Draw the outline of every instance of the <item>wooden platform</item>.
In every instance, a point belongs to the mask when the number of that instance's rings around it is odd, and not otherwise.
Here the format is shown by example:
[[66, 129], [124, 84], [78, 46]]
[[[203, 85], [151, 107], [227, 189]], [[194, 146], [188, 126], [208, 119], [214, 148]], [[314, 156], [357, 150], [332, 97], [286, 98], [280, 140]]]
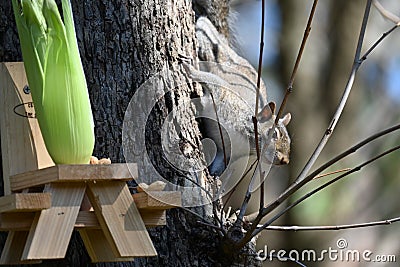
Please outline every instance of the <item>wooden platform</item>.
[[11, 190], [15, 192], [23, 189], [55, 182], [70, 182], [109, 181], [113, 180], [120, 181], [126, 181], [134, 179], [138, 175], [136, 163], [127, 164], [125, 163], [121, 164], [115, 163], [117, 164], [103, 165], [92, 165], [88, 164], [76, 165], [58, 165], [38, 170], [23, 173], [10, 176], [10, 182]]
[[[158, 255], [145, 228], [166, 225], [166, 209], [177, 207], [181, 205], [181, 197], [180, 192], [142, 192], [132, 195], [127, 186], [126, 181], [134, 178], [128, 170], [136, 170], [136, 166], [132, 164], [113, 164], [109, 165], [60, 165], [16, 175], [10, 177], [11, 192], [18, 192], [23, 189], [23, 193], [15, 193], [0, 198], [0, 230], [9, 232], [8, 238], [0, 260], [0, 264], [10, 264], [35, 263], [47, 259], [64, 258], [73, 230], [78, 230], [81, 235], [88, 252], [93, 262], [106, 261], [126, 261], [131, 260], [135, 257], [145, 257]], [[29, 193], [30, 188], [37, 188], [43, 186], [43, 193]], [[90, 205], [84, 201], [86, 195]]]
[[0, 123], [4, 192], [6, 196], [0, 197], [0, 231], [8, 231], [8, 236], [0, 260], [2, 265], [40, 263], [42, 260], [64, 258], [74, 229], [78, 231], [93, 262], [131, 261], [136, 257], [146, 257], [158, 255], [145, 228], [166, 225], [166, 210], [181, 205], [181, 192], [142, 192], [132, 197], [126, 182], [138, 177], [137, 164], [83, 165], [54, 165], [46, 149], [35, 114], [35, 113], [22, 62], [0, 63]]

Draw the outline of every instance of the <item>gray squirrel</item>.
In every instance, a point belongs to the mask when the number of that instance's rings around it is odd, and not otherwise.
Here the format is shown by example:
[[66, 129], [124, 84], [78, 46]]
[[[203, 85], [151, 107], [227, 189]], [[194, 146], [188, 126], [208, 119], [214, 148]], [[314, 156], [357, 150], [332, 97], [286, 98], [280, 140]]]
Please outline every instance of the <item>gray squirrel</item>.
[[[212, 23], [205, 17], [198, 17], [196, 25], [196, 34], [198, 45], [199, 70], [191, 65], [184, 63], [184, 67], [192, 79], [202, 84], [204, 94], [197, 106], [200, 120], [200, 129], [207, 142], [203, 142], [203, 149], [206, 159], [209, 164], [209, 170], [212, 175], [220, 177], [222, 184], [222, 194], [228, 193], [244, 176], [251, 177], [255, 169], [256, 154], [254, 129], [252, 118], [255, 112], [256, 98], [256, 89], [257, 73], [248, 61], [238, 55], [230, 46], [226, 38], [218, 32]], [[281, 165], [289, 163], [290, 145], [291, 141], [286, 127], [292, 118], [290, 112], [280, 118], [278, 124], [274, 126], [275, 116], [275, 102], [266, 103], [267, 98], [265, 85], [261, 80], [259, 105], [261, 108], [258, 114], [258, 129], [262, 159], [267, 169], [270, 164]], [[236, 198], [228, 204], [238, 208], [240, 198]], [[244, 197], [243, 189], [247, 188], [249, 180], [241, 186], [240, 194]]]

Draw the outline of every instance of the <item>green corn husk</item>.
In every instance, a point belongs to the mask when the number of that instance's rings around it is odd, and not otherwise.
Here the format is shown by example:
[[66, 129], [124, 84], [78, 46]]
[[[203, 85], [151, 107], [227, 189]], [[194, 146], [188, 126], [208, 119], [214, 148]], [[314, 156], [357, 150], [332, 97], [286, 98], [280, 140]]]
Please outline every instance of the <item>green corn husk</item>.
[[64, 23], [54, 0], [12, 0], [13, 8], [18, 30], [27, 78], [31, 91], [36, 114], [46, 147], [55, 164], [77, 164], [88, 163], [94, 147], [94, 126], [88, 91], [76, 39], [70, 0], [62, 0]]

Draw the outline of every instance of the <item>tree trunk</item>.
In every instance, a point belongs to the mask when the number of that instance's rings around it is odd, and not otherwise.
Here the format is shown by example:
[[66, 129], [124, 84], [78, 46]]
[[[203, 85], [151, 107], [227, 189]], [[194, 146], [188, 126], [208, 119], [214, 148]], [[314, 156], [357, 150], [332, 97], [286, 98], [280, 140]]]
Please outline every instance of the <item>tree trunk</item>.
[[[141, 84], [165, 67], [182, 79], [181, 69], [177, 63], [181, 56], [196, 59], [196, 44], [194, 26], [195, 18], [190, 1], [155, 0], [87, 1], [72, 0], [72, 4], [79, 47], [89, 90], [95, 124], [96, 141], [94, 155], [101, 157], [110, 157], [113, 162], [125, 162], [122, 144], [122, 131], [125, 112], [132, 97]], [[189, 105], [176, 111], [176, 107], [192, 97], [200, 94], [199, 86], [181, 80], [182, 86], [170, 91], [154, 105], [154, 110], [146, 121], [146, 147], [150, 159], [140, 159], [141, 175], [152, 173], [151, 166], [167, 180], [187, 184], [187, 180], [199, 177], [207, 177], [206, 171], [192, 172], [178, 170], [167, 161], [163, 152], [161, 128], [169, 113], [173, 113], [173, 120], [178, 123], [173, 125], [170, 138], [176, 147], [184, 148], [190, 151], [190, 157], [201, 163], [202, 155], [199, 149], [200, 143], [200, 136], [194, 114], [194, 108]], [[198, 218], [182, 209], [174, 209], [167, 213], [167, 226], [148, 230], [158, 253], [158, 257], [137, 259], [133, 262], [97, 264], [99, 266], [218, 266], [217, 260], [219, 256], [217, 252], [218, 236], [197, 223]], [[10, 1], [4, 1], [0, 7], [0, 61], [22, 61], [18, 39]], [[92, 266], [79, 235], [74, 233], [66, 258], [61, 260], [47, 260], [37, 266]], [[220, 5], [213, 4], [214, 21], [221, 32], [228, 36], [227, 19], [228, 1], [220, 1]], [[211, 210], [205, 206], [192, 209], [203, 217], [211, 217]]]

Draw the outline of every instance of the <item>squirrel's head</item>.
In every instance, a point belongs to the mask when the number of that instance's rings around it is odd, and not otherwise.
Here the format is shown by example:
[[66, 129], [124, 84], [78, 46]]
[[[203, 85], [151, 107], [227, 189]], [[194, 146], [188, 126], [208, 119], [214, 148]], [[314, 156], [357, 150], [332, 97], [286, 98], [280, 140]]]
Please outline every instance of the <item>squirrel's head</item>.
[[[277, 124], [275, 125], [268, 123], [268, 131], [275, 131], [271, 133], [266, 132], [266, 136], [272, 136], [275, 145], [273, 163], [275, 165], [284, 165], [289, 163], [290, 146], [291, 140], [288, 133], [286, 127], [289, 123], [291, 119], [291, 115], [292, 114], [288, 113], [279, 119]], [[257, 119], [260, 123], [273, 122], [275, 121], [275, 114], [276, 104], [273, 102], [269, 102], [260, 112]]]

